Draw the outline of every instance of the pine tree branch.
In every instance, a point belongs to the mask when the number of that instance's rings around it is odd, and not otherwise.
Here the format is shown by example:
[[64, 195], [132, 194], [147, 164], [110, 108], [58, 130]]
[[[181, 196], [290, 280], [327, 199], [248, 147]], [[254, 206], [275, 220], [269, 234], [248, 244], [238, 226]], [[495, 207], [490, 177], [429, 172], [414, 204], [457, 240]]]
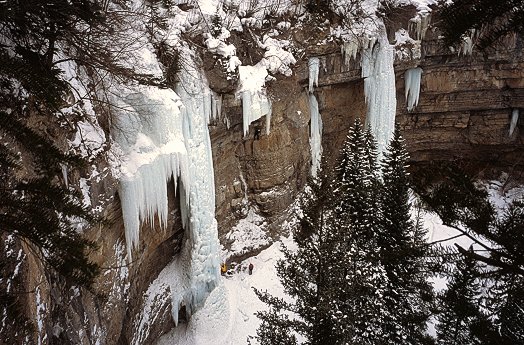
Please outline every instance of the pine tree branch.
[[489, 265], [503, 269], [505, 271], [515, 273], [524, 277], [524, 270], [518, 266], [505, 263], [505, 262], [481, 255], [476, 252], [468, 250], [464, 248], [457, 244], [455, 245], [460, 253], [475, 260], [480, 261]]

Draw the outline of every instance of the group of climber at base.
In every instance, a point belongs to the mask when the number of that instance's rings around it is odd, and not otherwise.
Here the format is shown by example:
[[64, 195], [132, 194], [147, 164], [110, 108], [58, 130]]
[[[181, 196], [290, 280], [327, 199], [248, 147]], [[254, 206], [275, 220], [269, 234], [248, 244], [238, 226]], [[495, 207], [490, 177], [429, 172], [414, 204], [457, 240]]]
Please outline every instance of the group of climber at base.
[[[240, 272], [240, 271], [242, 268], [241, 264], [237, 267], [233, 267], [233, 268], [229, 270], [228, 269], [226, 262], [222, 263], [220, 270], [221, 271], [221, 275], [232, 275], [234, 270], [235, 271]], [[248, 266], [248, 271], [249, 275], [252, 275], [253, 270], [254, 266], [251, 262]], [[234, 268], [236, 268], [237, 269], [232, 269]]]

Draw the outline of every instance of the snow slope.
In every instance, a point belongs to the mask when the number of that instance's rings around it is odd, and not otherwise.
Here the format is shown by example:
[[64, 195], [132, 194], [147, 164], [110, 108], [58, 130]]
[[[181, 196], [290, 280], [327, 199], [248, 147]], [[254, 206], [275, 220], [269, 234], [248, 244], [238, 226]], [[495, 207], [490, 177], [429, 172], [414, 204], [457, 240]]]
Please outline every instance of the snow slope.
[[[204, 306], [194, 314], [188, 323], [180, 323], [178, 327], [162, 337], [156, 344], [161, 345], [175, 344], [184, 345], [222, 345], [245, 344], [249, 335], [254, 335], [260, 322], [254, 313], [259, 310], [264, 310], [265, 306], [254, 294], [252, 287], [262, 290], [267, 290], [277, 296], [283, 296], [283, 289], [276, 275], [275, 264], [282, 256], [280, 249], [281, 242], [277, 242], [258, 255], [243, 262], [241, 271], [228, 276], [222, 276], [219, 284], [208, 297]], [[254, 266], [253, 274], [249, 275], [246, 268], [252, 262]], [[290, 239], [284, 239], [284, 243], [289, 243]]]

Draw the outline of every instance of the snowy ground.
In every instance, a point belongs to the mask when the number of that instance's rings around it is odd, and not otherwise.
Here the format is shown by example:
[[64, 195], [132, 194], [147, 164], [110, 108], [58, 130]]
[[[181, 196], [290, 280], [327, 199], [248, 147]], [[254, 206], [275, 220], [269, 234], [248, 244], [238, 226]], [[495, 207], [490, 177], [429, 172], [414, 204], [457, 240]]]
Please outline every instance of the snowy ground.
[[[171, 332], [160, 339], [158, 345], [178, 344], [183, 345], [221, 345], [246, 344], [249, 335], [254, 335], [259, 322], [254, 313], [265, 308], [264, 304], [260, 302], [254, 293], [252, 287], [269, 291], [273, 294], [279, 296], [283, 295], [282, 287], [276, 276], [275, 264], [282, 256], [280, 249], [281, 242], [277, 242], [256, 256], [243, 262], [241, 271], [228, 277], [222, 276], [219, 286], [213, 291], [202, 308], [193, 315], [190, 322], [186, 324], [181, 324]], [[254, 266], [253, 274], [249, 275], [246, 268], [252, 262]], [[285, 243], [290, 242], [286, 238]]]
[[[187, 345], [229, 345], [246, 344], [248, 336], [254, 336], [260, 322], [254, 314], [257, 310], [265, 310], [265, 305], [259, 301], [253, 291], [253, 287], [262, 290], [267, 290], [275, 296], [283, 296], [283, 289], [276, 275], [275, 264], [282, 257], [281, 242], [276, 242], [258, 255], [243, 262], [241, 271], [228, 277], [222, 276], [219, 285], [208, 298], [205, 305], [195, 313], [189, 323], [183, 323], [159, 340], [156, 345], [170, 345], [174, 344]], [[436, 215], [429, 213], [423, 213], [424, 226], [428, 229], [428, 240], [432, 242], [449, 238], [459, 234], [457, 230], [444, 226], [441, 221]], [[490, 182], [488, 186], [491, 199], [497, 207], [501, 208], [512, 200], [524, 194], [524, 187], [514, 188], [507, 191], [502, 191], [502, 184], [497, 182]], [[443, 243], [451, 245], [458, 243], [467, 248], [472, 241], [464, 237], [460, 237]], [[445, 287], [445, 279], [433, 279], [434, 287], [439, 290]], [[253, 275], [248, 275], [247, 270], [248, 263], [253, 263], [254, 267]], [[292, 245], [291, 240], [287, 238], [282, 241], [288, 246]], [[430, 325], [429, 333], [434, 333], [432, 325]]]

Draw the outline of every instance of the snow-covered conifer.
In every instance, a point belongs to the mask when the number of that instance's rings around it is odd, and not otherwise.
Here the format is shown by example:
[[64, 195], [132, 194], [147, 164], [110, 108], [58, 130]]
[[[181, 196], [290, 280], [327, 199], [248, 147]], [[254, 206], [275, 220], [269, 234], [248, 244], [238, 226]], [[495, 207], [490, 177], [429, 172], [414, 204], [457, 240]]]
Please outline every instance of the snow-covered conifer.
[[478, 263], [470, 257], [461, 257], [457, 262], [455, 268], [452, 272], [446, 291], [439, 298], [439, 306], [442, 312], [438, 315], [437, 336], [437, 344], [448, 345], [463, 345], [484, 344], [483, 340], [474, 329], [482, 325], [484, 334], [490, 333], [487, 318], [479, 309], [478, 301], [477, 297], [480, 292], [480, 288], [479, 277], [480, 273]]
[[377, 199], [379, 182], [376, 167], [376, 146], [370, 133], [366, 134], [358, 118], [341, 150], [341, 156], [336, 169], [336, 198], [339, 203], [336, 209], [337, 216], [348, 227], [342, 230], [346, 233], [346, 256], [343, 262], [345, 266], [344, 283], [339, 286], [338, 299], [341, 304], [341, 316], [344, 321], [344, 338], [347, 343], [353, 344], [375, 344], [377, 339], [382, 339], [384, 335], [382, 324], [388, 313], [383, 289], [387, 286], [387, 275], [379, 256], [377, 237], [379, 224], [377, 214], [379, 214]]
[[[283, 247], [284, 259], [277, 262], [277, 274], [284, 288], [285, 293], [293, 298], [293, 302], [285, 302], [266, 293], [255, 290], [258, 297], [270, 307], [269, 311], [258, 312], [257, 316], [263, 321], [257, 332], [256, 339], [262, 344], [294, 344], [298, 334], [307, 340], [307, 344], [341, 344], [339, 317], [339, 306], [335, 299], [335, 294], [337, 285], [336, 280], [341, 274], [334, 273], [343, 269], [340, 263], [343, 258], [344, 241], [343, 234], [337, 230], [338, 222], [334, 219], [332, 209], [332, 195], [331, 180], [320, 170], [316, 178], [311, 178], [307, 187], [305, 195], [302, 199], [302, 209], [301, 226], [294, 234], [294, 239], [297, 245], [297, 249], [292, 251]], [[294, 314], [296, 318], [289, 317]]]
[[388, 285], [386, 289], [389, 317], [384, 320], [384, 325], [388, 339], [394, 344], [421, 344], [426, 337], [426, 322], [430, 314], [429, 309], [429, 303], [431, 299], [431, 288], [427, 280], [428, 274], [425, 268], [428, 247], [424, 240], [425, 230], [420, 226], [420, 222], [415, 223], [411, 220], [409, 196], [408, 154], [406, 148], [397, 123], [393, 137], [381, 162], [383, 183], [380, 195], [380, 207], [381, 211], [378, 243], [381, 253], [381, 258], [388, 276]]

